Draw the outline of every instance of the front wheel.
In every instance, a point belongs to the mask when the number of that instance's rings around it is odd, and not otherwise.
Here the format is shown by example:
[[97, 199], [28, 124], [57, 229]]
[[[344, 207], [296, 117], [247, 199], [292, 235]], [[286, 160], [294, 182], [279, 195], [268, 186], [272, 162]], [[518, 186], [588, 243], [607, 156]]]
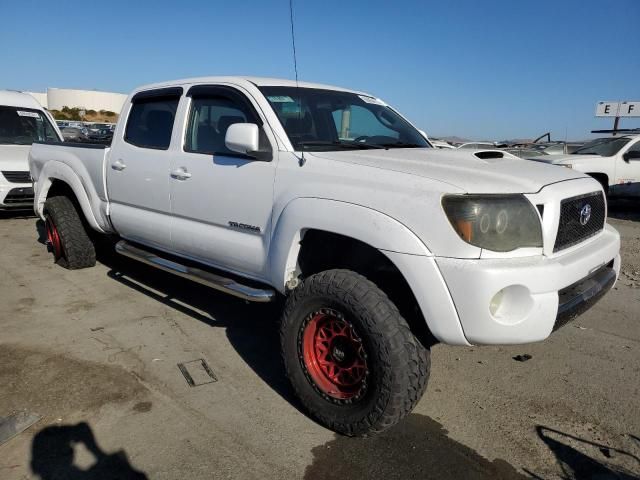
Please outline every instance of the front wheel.
[[357, 273], [346, 270], [330, 270], [308, 277], [287, 299], [281, 325], [281, 344], [287, 374], [298, 397], [311, 416], [325, 426], [339, 433], [351, 436], [363, 436], [378, 433], [396, 424], [413, 409], [426, 389], [430, 366], [429, 351], [422, 346], [412, 333], [396, 307], [376, 285]]

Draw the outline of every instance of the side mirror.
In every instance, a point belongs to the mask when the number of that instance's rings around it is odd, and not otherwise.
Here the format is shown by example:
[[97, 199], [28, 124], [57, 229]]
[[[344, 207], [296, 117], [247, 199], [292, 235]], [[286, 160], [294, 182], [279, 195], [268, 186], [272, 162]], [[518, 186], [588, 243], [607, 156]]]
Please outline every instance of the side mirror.
[[251, 156], [255, 156], [255, 152], [259, 151], [259, 129], [258, 125], [250, 123], [234, 123], [228, 127], [225, 137], [225, 145], [231, 151]]
[[631, 160], [640, 160], [640, 150], [635, 150], [637, 151], [629, 151], [622, 155], [625, 162], [629, 162]]

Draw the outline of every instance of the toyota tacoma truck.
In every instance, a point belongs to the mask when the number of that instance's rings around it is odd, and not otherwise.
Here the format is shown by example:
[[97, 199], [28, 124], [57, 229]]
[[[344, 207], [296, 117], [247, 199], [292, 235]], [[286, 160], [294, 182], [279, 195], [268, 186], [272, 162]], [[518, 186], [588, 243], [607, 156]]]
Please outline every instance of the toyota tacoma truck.
[[524, 161], [497, 150], [436, 150], [411, 123], [380, 99], [366, 93], [317, 84], [248, 77], [208, 77], [148, 85], [135, 90], [125, 102], [111, 145], [33, 144], [29, 163], [35, 183], [34, 211], [44, 220], [54, 262], [69, 269], [92, 267], [96, 260], [94, 241], [98, 233], [116, 236], [116, 252], [254, 303], [285, 299], [279, 328], [283, 361], [294, 392], [310, 416], [334, 431], [351, 436], [371, 435], [394, 425], [414, 408], [425, 390], [430, 369], [429, 349], [436, 341], [459, 346], [538, 342], [594, 304], [616, 281], [620, 267], [619, 234], [606, 223], [607, 206], [601, 183], [575, 170]]
[[31, 144], [35, 141], [60, 141], [62, 137], [51, 115], [29, 94], [16, 91], [0, 90], [0, 210], [30, 210], [33, 206], [33, 188], [28, 166], [28, 155]]

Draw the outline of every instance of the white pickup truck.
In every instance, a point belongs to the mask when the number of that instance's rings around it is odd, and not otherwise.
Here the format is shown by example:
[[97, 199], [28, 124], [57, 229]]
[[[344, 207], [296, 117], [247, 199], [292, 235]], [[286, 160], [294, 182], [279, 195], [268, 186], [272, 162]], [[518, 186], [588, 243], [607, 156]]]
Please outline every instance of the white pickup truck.
[[117, 252], [249, 301], [262, 302], [287, 297], [280, 326], [283, 359], [294, 391], [312, 417], [333, 430], [351, 436], [373, 434], [395, 424], [414, 407], [425, 390], [429, 372], [429, 347], [438, 341], [453, 345], [514, 344], [540, 341], [595, 303], [615, 283], [620, 267], [619, 234], [606, 223], [607, 205], [599, 182], [575, 170], [519, 160], [497, 150], [436, 150], [408, 121], [381, 100], [368, 94], [324, 85], [263, 78], [207, 77], [150, 85], [135, 90], [126, 101], [110, 147], [95, 145], [34, 144], [30, 153], [31, 174], [35, 180], [35, 211], [45, 222], [55, 261], [68, 269], [90, 267], [96, 262], [92, 231], [118, 236]]
[[587, 143], [572, 153], [563, 155], [557, 154], [538, 156], [529, 159], [532, 160], [567, 167], [590, 175], [601, 183], [605, 192], [610, 196], [623, 197], [640, 197], [640, 134], [622, 135], [595, 139]]

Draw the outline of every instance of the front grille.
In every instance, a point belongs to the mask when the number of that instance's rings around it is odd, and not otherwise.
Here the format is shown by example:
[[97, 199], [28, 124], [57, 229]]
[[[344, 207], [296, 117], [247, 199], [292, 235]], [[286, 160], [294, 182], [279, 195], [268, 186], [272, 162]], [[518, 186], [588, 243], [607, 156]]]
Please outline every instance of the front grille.
[[572, 197], [561, 201], [561, 208], [559, 225], [556, 239], [554, 247], [554, 253], [582, 242], [598, 233], [604, 228], [606, 209], [604, 197], [600, 191], [574, 197]]
[[34, 192], [33, 188], [29, 187], [23, 188], [15, 188], [9, 191], [4, 200], [4, 204], [9, 205], [13, 205], [28, 204], [33, 203], [34, 199]]
[[15, 183], [32, 183], [31, 177], [29, 171], [2, 171], [2, 175], [5, 177], [8, 182]]

